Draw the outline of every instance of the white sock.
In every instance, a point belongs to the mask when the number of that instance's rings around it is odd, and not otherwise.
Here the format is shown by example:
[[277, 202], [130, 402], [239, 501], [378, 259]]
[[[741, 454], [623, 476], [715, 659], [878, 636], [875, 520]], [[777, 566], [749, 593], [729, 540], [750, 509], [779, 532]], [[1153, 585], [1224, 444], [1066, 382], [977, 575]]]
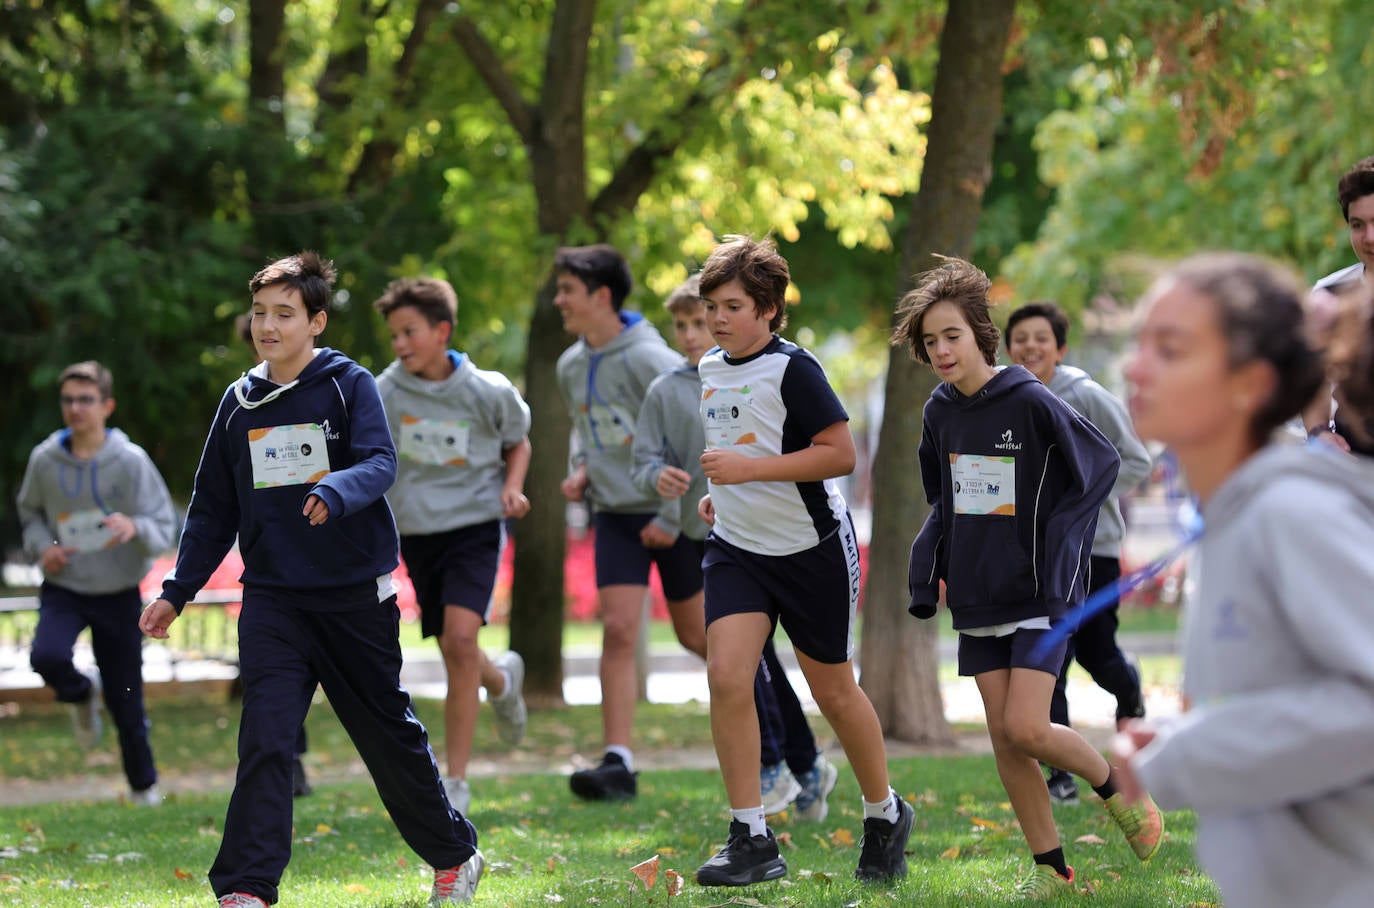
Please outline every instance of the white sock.
[[877, 802], [870, 802], [865, 799], [862, 800], [864, 818], [881, 818], [895, 824], [900, 816], [896, 793], [890, 787], [888, 795], [884, 800]]
[[614, 754], [620, 757], [627, 769], [633, 770], [633, 755], [631, 750], [627, 747], [616, 745], [610, 745], [605, 748], [606, 754]]
[[763, 805], [761, 804], [756, 807], [739, 810], [731, 809], [732, 820], [749, 825], [750, 836], [767, 836], [767, 825]]

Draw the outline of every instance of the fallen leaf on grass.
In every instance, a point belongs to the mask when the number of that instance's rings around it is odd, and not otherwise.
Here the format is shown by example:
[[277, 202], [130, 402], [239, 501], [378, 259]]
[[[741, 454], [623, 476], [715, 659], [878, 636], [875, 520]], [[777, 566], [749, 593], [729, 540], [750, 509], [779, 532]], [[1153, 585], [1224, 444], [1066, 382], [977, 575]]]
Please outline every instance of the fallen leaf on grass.
[[1080, 844], [1105, 845], [1106, 841], [1095, 834], [1090, 833], [1081, 836], [1075, 839], [1075, 842]]
[[179, 868], [174, 868], [174, 877], [181, 880], [188, 880], [194, 878], [194, 875]]
[[831, 832], [829, 838], [831, 843], [835, 845], [848, 846], [852, 846], [854, 842], [853, 836], [850, 830], [846, 828], [838, 828]]
[[367, 894], [372, 891], [365, 885], [358, 883], [350, 883], [345, 886], [345, 891], [354, 894]]
[[665, 871], [667, 883], [667, 889], [669, 897], [675, 896], [679, 894], [683, 891], [685, 885], [685, 881], [682, 875], [676, 871], [670, 869]]
[[961, 852], [960, 846], [951, 846], [942, 852], [939, 856], [941, 859], [950, 860], [957, 859]]
[[792, 837], [790, 832], [784, 831], [779, 833], [775, 836], [777, 844], [781, 847], [795, 847]]
[[651, 889], [655, 884], [658, 876], [659, 868], [658, 856], [656, 855], [651, 858], [631, 867], [631, 872], [639, 878], [646, 890]]

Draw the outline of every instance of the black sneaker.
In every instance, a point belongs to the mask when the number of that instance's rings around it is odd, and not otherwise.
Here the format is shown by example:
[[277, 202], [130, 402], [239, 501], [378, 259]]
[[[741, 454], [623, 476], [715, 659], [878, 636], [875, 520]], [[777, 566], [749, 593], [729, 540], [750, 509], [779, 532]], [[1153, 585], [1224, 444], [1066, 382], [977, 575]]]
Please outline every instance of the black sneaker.
[[894, 823], [881, 818], [865, 818], [861, 845], [862, 849], [855, 875], [856, 879], [863, 882], [884, 882], [902, 878], [907, 875], [907, 862], [905, 856], [905, 848], [914, 824], [914, 806], [897, 797], [899, 819]]
[[1050, 797], [1053, 802], [1063, 806], [1075, 806], [1080, 803], [1078, 787], [1075, 779], [1071, 774], [1059, 769], [1051, 769], [1047, 783]]
[[574, 772], [570, 778], [570, 788], [575, 795], [586, 800], [626, 800], [635, 798], [637, 791], [637, 773], [630, 771], [621, 757], [613, 753], [605, 753], [599, 766]]
[[703, 886], [743, 886], [783, 878], [787, 873], [787, 864], [779, 853], [776, 840], [771, 830], [760, 836], [750, 836], [748, 824], [731, 820], [727, 844], [697, 870], [697, 883]]
[[1125, 721], [1134, 718], [1142, 718], [1146, 714], [1141, 677], [1140, 663], [1138, 657], [1131, 653], [1124, 653], [1127, 669], [1133, 681], [1132, 689], [1126, 696], [1118, 698], [1115, 716], [1118, 730], [1122, 730]]
[[308, 780], [305, 771], [301, 758], [299, 756], [294, 759], [293, 764], [292, 782], [293, 786], [293, 797], [301, 797], [306, 796], [312, 793], [313, 789]]

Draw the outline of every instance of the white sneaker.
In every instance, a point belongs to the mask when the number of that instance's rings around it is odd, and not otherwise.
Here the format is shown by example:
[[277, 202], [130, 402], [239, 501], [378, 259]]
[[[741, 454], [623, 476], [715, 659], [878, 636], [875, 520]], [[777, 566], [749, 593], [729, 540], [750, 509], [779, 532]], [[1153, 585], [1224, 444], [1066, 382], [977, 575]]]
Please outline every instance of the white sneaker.
[[776, 764], [762, 766], [760, 772], [760, 779], [763, 801], [764, 815], [777, 814], [786, 808], [802, 790], [795, 777], [785, 763], [781, 762]]
[[468, 782], [464, 779], [452, 777], [443, 777], [443, 784], [445, 792], [452, 807], [456, 809], [462, 815], [467, 816], [470, 804], [471, 794]]
[[486, 864], [484, 857], [480, 851], [476, 851], [468, 861], [457, 867], [444, 870], [435, 869], [435, 876], [429, 904], [431, 908], [471, 902], [475, 895], [476, 890]]
[[146, 789], [140, 791], [136, 790], [130, 792], [128, 799], [130, 803], [136, 806], [151, 807], [156, 807], [161, 805], [163, 801], [163, 797], [156, 784]]
[[503, 742], [513, 746], [519, 744], [525, 733], [527, 725], [527, 710], [523, 694], [523, 684], [525, 669], [522, 657], [514, 651], [508, 651], [492, 660], [494, 666], [506, 672], [509, 678], [507, 689], [498, 697], [489, 698], [495, 716], [498, 735]]
[[239, 892], [235, 892], [218, 898], [218, 908], [268, 908], [267, 903], [258, 897]]
[[101, 699], [102, 687], [98, 673], [84, 673], [92, 683], [86, 701], [69, 704], [72, 715], [74, 736], [79, 747], [85, 750], [90, 750], [97, 746], [102, 736], [103, 728], [101, 713]]
[[824, 821], [828, 813], [828, 796], [834, 789], [838, 775], [838, 769], [822, 755], [818, 753], [812, 768], [799, 778], [800, 791], [794, 803], [795, 816], [799, 819], [816, 822]]

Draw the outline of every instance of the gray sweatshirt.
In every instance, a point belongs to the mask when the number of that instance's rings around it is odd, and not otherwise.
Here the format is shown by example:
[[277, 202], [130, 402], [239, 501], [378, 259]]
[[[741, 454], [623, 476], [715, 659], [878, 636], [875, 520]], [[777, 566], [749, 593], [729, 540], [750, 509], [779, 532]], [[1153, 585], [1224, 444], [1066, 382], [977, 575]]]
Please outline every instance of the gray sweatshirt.
[[633, 445], [634, 480], [640, 491], [657, 496], [656, 481], [665, 466], [672, 466], [686, 470], [692, 477], [690, 488], [675, 502], [679, 507], [679, 531], [688, 538], [697, 541], [704, 540], [710, 528], [697, 513], [698, 502], [707, 492], [707, 482], [699, 459], [705, 447], [705, 437], [700, 417], [701, 384], [697, 367], [686, 365], [679, 369], [659, 375], [650, 385], [640, 412]]
[[627, 514], [657, 514], [656, 523], [672, 533], [677, 531], [678, 503], [662, 500], [656, 493], [646, 494], [632, 480], [632, 443], [639, 412], [650, 383], [659, 373], [682, 366], [684, 358], [666, 345], [656, 328], [638, 313], [622, 312], [623, 331], [604, 346], [593, 351], [581, 338], [562, 353], [557, 364], [559, 386], [574, 422], [578, 442], [573, 457], [573, 464], [585, 463], [589, 482], [585, 495], [594, 510]]
[[[67, 566], [44, 580], [80, 594], [101, 595], [136, 588], [150, 568], [153, 557], [173, 545], [177, 521], [167, 486], [147, 454], [119, 429], [108, 429], [104, 444], [90, 461], [77, 458], [66, 445], [71, 430], [63, 429], [51, 434], [33, 450], [16, 500], [26, 554], [36, 562], [53, 542], [82, 549], [70, 555]], [[138, 532], [128, 543], [103, 548], [109, 535], [98, 525], [103, 515], [118, 512], [132, 519]]]
[[1354, 908], [1374, 903], [1374, 624], [1368, 607], [1374, 572], [1374, 461], [1298, 445], [1265, 448], [1231, 474], [1204, 510], [1206, 529], [1190, 574], [1183, 635], [1184, 691], [1192, 709], [1168, 724], [1138, 758], [1139, 775], [1162, 808], [1193, 808], [1199, 814], [1198, 858], [1232, 908]]
[[401, 535], [439, 533], [503, 518], [501, 492], [506, 479], [504, 451], [518, 444], [529, 433], [530, 410], [517, 389], [502, 373], [475, 368], [470, 359], [450, 351], [456, 370], [443, 381], [428, 381], [408, 372], [394, 361], [378, 376], [377, 384], [398, 454], [396, 482], [386, 494]]
[[1122, 402], [1081, 369], [1060, 364], [1056, 369], [1049, 388], [1095, 426], [1116, 448], [1121, 462], [1115, 483], [1099, 513], [1092, 552], [1093, 556], [1119, 558], [1124, 534], [1124, 522], [1119, 503], [1120, 496], [1130, 491], [1151, 473], [1151, 461], [1148, 451], [1133, 430], [1128, 412]]

